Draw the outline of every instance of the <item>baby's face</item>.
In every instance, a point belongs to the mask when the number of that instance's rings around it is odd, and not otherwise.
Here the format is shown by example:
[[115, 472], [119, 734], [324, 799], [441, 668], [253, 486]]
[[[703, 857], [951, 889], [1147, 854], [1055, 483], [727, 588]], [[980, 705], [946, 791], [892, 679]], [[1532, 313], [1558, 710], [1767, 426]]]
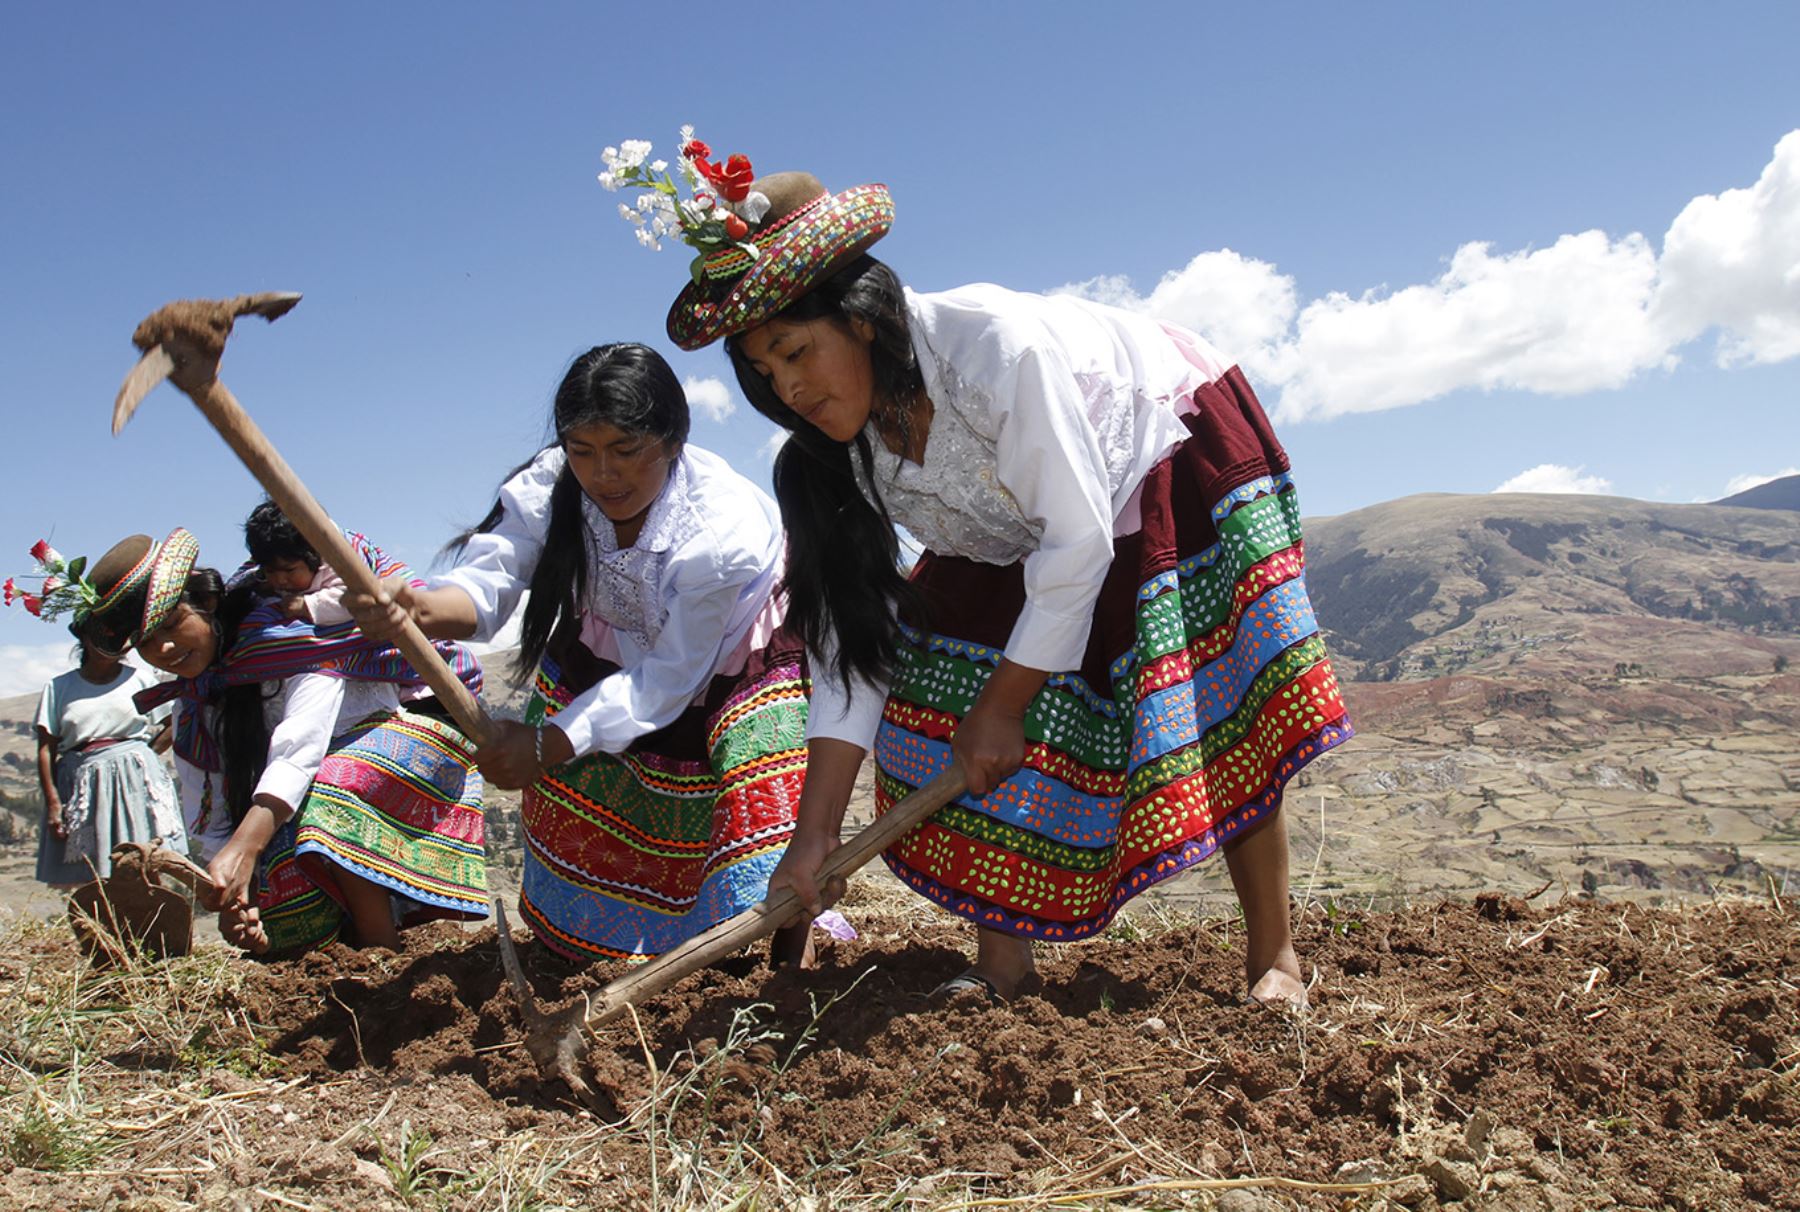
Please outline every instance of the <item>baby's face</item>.
[[263, 582], [273, 590], [286, 594], [304, 593], [310, 586], [315, 572], [303, 561], [298, 559], [273, 559], [259, 566]]

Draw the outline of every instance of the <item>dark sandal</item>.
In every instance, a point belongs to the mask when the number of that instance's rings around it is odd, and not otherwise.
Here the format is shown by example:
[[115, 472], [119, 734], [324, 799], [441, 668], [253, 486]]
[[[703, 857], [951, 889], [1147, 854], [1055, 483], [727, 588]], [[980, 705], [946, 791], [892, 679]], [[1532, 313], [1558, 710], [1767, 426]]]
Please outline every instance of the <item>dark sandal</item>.
[[1006, 1000], [991, 981], [971, 966], [963, 972], [939, 985], [928, 996], [928, 1000], [934, 1002], [945, 1002], [967, 993], [980, 993], [987, 1002], [996, 1005], [1004, 1004]]

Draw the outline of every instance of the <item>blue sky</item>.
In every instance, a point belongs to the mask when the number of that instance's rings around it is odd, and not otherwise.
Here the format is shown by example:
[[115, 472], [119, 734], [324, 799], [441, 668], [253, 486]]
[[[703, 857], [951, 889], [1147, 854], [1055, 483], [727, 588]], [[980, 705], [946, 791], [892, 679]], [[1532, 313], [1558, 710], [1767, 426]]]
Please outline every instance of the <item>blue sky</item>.
[[[1332, 514], [1418, 491], [1486, 492], [1546, 465], [1529, 484], [1679, 501], [1720, 497], [1734, 480], [1800, 465], [1800, 137], [1776, 147], [1800, 122], [1800, 9], [1790, 4], [1291, 5], [963, 3], [876, 8], [838, 4], [665, 8], [588, 5], [29, 6], [12, 13], [0, 60], [6, 422], [0, 572], [26, 574], [35, 538], [94, 555], [125, 533], [189, 526], [210, 563], [235, 564], [239, 523], [259, 491], [181, 395], [161, 388], [117, 441], [105, 427], [138, 319], [170, 298], [293, 288], [307, 299], [279, 324], [242, 323], [222, 375], [335, 517], [416, 563], [484, 509], [500, 476], [537, 448], [551, 391], [571, 355], [603, 340], [645, 339], [695, 381], [730, 378], [722, 353], [677, 354], [662, 329], [686, 256], [642, 251], [595, 179], [604, 145], [641, 137], [670, 153], [681, 122], [765, 171], [807, 167], [835, 188], [880, 179], [894, 190], [899, 221], [879, 251], [918, 289], [985, 280], [1034, 291], [1071, 287], [1202, 327], [1251, 371], [1296, 461], [1307, 513]], [[62, 636], [15, 609], [0, 619], [0, 695], [29, 691], [62, 662]], [[696, 419], [693, 437], [766, 482], [768, 425], [732, 389], [696, 392], [736, 412]]]

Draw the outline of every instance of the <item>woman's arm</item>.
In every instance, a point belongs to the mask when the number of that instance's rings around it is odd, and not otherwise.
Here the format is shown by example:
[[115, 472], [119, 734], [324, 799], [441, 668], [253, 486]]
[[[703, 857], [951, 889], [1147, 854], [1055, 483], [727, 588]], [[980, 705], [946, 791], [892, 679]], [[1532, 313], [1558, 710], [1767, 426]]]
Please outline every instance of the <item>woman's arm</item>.
[[819, 737], [809, 741], [805, 778], [796, 815], [796, 829], [787, 849], [769, 880], [770, 893], [783, 886], [791, 889], [811, 916], [819, 915], [842, 895], [845, 883], [840, 876], [820, 888], [817, 875], [825, 859], [840, 843], [841, 827], [866, 751], [860, 747], [838, 739]]
[[391, 642], [399, 633], [409, 615], [428, 638], [435, 640], [460, 640], [475, 637], [480, 629], [480, 619], [474, 603], [465, 590], [452, 586], [430, 589], [413, 586], [403, 574], [382, 583], [385, 600], [350, 591], [345, 592], [340, 602], [362, 632], [372, 639]]
[[159, 754], [165, 753], [172, 747], [174, 718], [172, 713], [164, 717], [160, 727], [149, 742], [153, 751]]
[[40, 726], [37, 730], [37, 766], [45, 812], [46, 825], [51, 837], [59, 841], [67, 839], [67, 830], [63, 816], [63, 808], [55, 786], [54, 769], [58, 754], [58, 740], [48, 730]]
[[252, 904], [249, 890], [259, 858], [276, 831], [297, 811], [325, 757], [346, 691], [345, 680], [314, 672], [289, 679], [283, 687], [283, 717], [270, 734], [267, 764], [254, 792], [250, 809], [208, 868], [220, 888], [209, 908], [245, 908]]
[[1051, 671], [1078, 668], [1084, 655], [1096, 602], [1113, 556], [1112, 509], [1105, 462], [1077, 380], [1052, 332], [1034, 332], [1022, 351], [1006, 363], [991, 386], [994, 417], [998, 427], [996, 474], [1026, 514], [1042, 526], [1039, 547], [1024, 559], [1025, 604], [1006, 643], [1006, 654], [951, 740], [953, 752], [965, 765], [969, 794], [979, 799], [1022, 766], [1025, 754], [1024, 715]]
[[1030, 668], [1005, 657], [999, 665], [969, 711], [959, 723], [952, 738], [952, 754], [962, 763], [967, 779], [967, 793], [976, 799], [984, 796], [1022, 767], [1025, 756], [1024, 716], [1030, 704], [1049, 676], [1048, 671]]

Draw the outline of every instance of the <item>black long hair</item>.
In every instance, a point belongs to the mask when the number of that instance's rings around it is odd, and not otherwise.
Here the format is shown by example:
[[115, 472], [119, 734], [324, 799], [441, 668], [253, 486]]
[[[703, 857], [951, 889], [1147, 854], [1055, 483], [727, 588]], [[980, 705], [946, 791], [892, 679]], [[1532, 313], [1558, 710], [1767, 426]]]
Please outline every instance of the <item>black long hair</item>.
[[[233, 826], [241, 823], [250, 807], [255, 788], [267, 766], [270, 736], [263, 712], [265, 695], [260, 681], [225, 688], [216, 700], [219, 711], [218, 741], [226, 802]], [[213, 665], [222, 664], [237, 639], [239, 626], [258, 602], [258, 585], [251, 579], [228, 592], [217, 569], [199, 566], [191, 569], [180, 601], [207, 619], [217, 640]], [[140, 620], [148, 591], [147, 585], [128, 594], [106, 612], [109, 619]]]
[[[673, 457], [686, 442], [690, 426], [689, 406], [681, 382], [667, 362], [654, 350], [642, 344], [623, 342], [593, 347], [573, 361], [556, 392], [552, 412], [553, 439], [544, 449], [562, 445], [571, 431], [602, 423], [664, 442]], [[529, 586], [530, 594], [521, 624], [520, 648], [515, 670], [517, 681], [532, 675], [546, 650], [577, 624], [587, 592], [587, 539], [582, 510], [583, 489], [566, 466], [553, 487], [546, 538]], [[460, 551], [475, 534], [493, 531], [504, 515], [504, 505], [498, 499], [480, 524], [448, 544], [447, 551]], [[531, 465], [529, 459], [506, 478]]]
[[[836, 634], [837, 652], [833, 673], [847, 685], [852, 676], [879, 682], [892, 672], [899, 644], [898, 614], [918, 610], [917, 598], [901, 569], [898, 536], [874, 481], [872, 448], [865, 432], [846, 443], [832, 439], [802, 419], [779, 399], [769, 381], [752, 367], [734, 335], [725, 344], [741, 390], [754, 409], [791, 433], [774, 462], [774, 486], [788, 540], [786, 579], [789, 600], [786, 626], [816, 652], [827, 634]], [[822, 320], [847, 327], [856, 319], [874, 331], [870, 348], [876, 410], [906, 437], [911, 402], [923, 391], [923, 379], [912, 347], [902, 284], [891, 268], [865, 253], [833, 273], [775, 318], [800, 323]], [[854, 474], [853, 458], [870, 490], [866, 497]]]
[[265, 567], [272, 562], [292, 560], [300, 562], [316, 574], [323, 562], [316, 551], [272, 499], [266, 497], [249, 514], [243, 526], [246, 547], [252, 562]]

